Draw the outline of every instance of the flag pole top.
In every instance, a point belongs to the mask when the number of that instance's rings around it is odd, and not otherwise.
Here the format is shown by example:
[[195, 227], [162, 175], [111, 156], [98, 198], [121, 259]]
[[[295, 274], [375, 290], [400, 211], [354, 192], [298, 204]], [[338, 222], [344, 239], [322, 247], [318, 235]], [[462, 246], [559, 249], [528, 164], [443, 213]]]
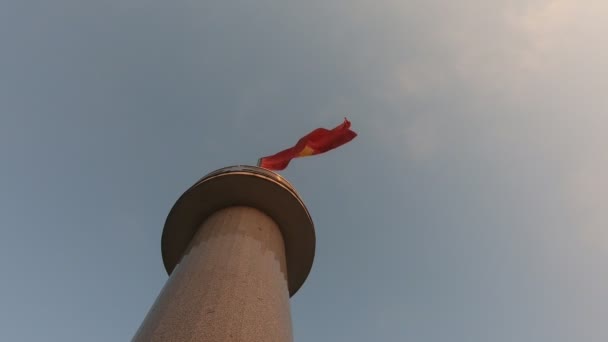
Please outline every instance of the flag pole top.
[[276, 173], [260, 167], [247, 165], [237, 165], [219, 169], [208, 174], [193, 185], [178, 199], [169, 213], [164, 226], [161, 242], [161, 249], [163, 261], [166, 271], [170, 275], [181, 259], [196, 231], [207, 218], [220, 209], [232, 206], [247, 206], [255, 208], [267, 214], [277, 223], [284, 239], [287, 267], [287, 279], [290, 296], [294, 295], [303, 284], [311, 270], [314, 258], [316, 240], [313, 222], [307, 209], [294, 187], [284, 178]]

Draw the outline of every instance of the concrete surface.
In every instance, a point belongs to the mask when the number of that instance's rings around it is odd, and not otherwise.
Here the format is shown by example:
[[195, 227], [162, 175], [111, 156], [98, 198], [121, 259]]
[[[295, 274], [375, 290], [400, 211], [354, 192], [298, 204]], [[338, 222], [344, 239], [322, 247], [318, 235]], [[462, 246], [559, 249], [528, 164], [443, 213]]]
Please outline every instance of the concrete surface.
[[195, 234], [185, 254], [175, 268], [132, 341], [188, 341], [227, 342], [231, 341], [248, 342], [292, 342], [292, 334], [284, 241], [277, 223], [264, 212], [250, 207], [236, 206], [219, 210], [206, 219]]

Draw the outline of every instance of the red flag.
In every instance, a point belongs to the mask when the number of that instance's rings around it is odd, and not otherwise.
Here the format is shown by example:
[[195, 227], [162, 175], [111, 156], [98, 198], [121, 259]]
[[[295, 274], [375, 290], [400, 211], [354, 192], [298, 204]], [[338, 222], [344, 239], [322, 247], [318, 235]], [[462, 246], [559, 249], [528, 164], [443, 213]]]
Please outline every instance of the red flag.
[[258, 162], [258, 166], [272, 170], [281, 170], [285, 169], [293, 158], [304, 157], [323, 153], [336, 148], [354, 139], [357, 135], [354, 131], [350, 130], [351, 123], [345, 118], [343, 123], [336, 127], [330, 130], [323, 128], [317, 128], [299, 140], [296, 145], [271, 156], [260, 158]]

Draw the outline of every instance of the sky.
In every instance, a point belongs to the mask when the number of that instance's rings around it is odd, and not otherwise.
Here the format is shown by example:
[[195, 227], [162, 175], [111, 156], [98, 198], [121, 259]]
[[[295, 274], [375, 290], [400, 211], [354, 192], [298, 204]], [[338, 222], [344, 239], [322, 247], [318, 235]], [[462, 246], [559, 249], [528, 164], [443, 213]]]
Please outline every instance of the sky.
[[323, 155], [295, 160], [282, 174], [298, 189], [315, 222], [317, 238], [315, 264], [304, 286], [291, 300], [295, 341], [539, 342], [608, 341], [608, 178], [608, 47], [608, 3], [603, 0], [492, 0], [482, 1], [395, 0], [223, 1], [193, 0], [55, 0], [0, 0], [0, 271], [0, 341], [126, 341], [132, 338], [167, 278], [161, 261], [160, 238], [165, 217], [180, 194], [206, 173], [228, 165], [249, 164], [289, 146], [315, 127], [335, 127], [347, 115], [359, 136], [349, 144]]

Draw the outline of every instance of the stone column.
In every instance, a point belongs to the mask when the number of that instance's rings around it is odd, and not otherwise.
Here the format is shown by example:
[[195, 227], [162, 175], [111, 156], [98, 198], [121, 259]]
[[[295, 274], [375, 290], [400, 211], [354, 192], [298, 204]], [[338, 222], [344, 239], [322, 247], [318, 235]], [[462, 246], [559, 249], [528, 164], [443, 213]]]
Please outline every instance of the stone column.
[[257, 167], [240, 165], [217, 170], [202, 178], [181, 196], [170, 211], [164, 226], [161, 244], [163, 262], [170, 277], [134, 337], [132, 341], [153, 341], [256, 342], [289, 342], [293, 341], [289, 300], [305, 282], [313, 263], [315, 247], [314, 226], [305, 205], [291, 184], [276, 173]]
[[272, 218], [256, 209], [247, 207], [231, 207], [217, 212], [207, 219], [195, 235], [186, 253], [174, 271], [136, 335], [135, 341], [210, 341], [252, 341], [283, 342], [292, 341], [291, 325], [284, 244], [280, 230]]

